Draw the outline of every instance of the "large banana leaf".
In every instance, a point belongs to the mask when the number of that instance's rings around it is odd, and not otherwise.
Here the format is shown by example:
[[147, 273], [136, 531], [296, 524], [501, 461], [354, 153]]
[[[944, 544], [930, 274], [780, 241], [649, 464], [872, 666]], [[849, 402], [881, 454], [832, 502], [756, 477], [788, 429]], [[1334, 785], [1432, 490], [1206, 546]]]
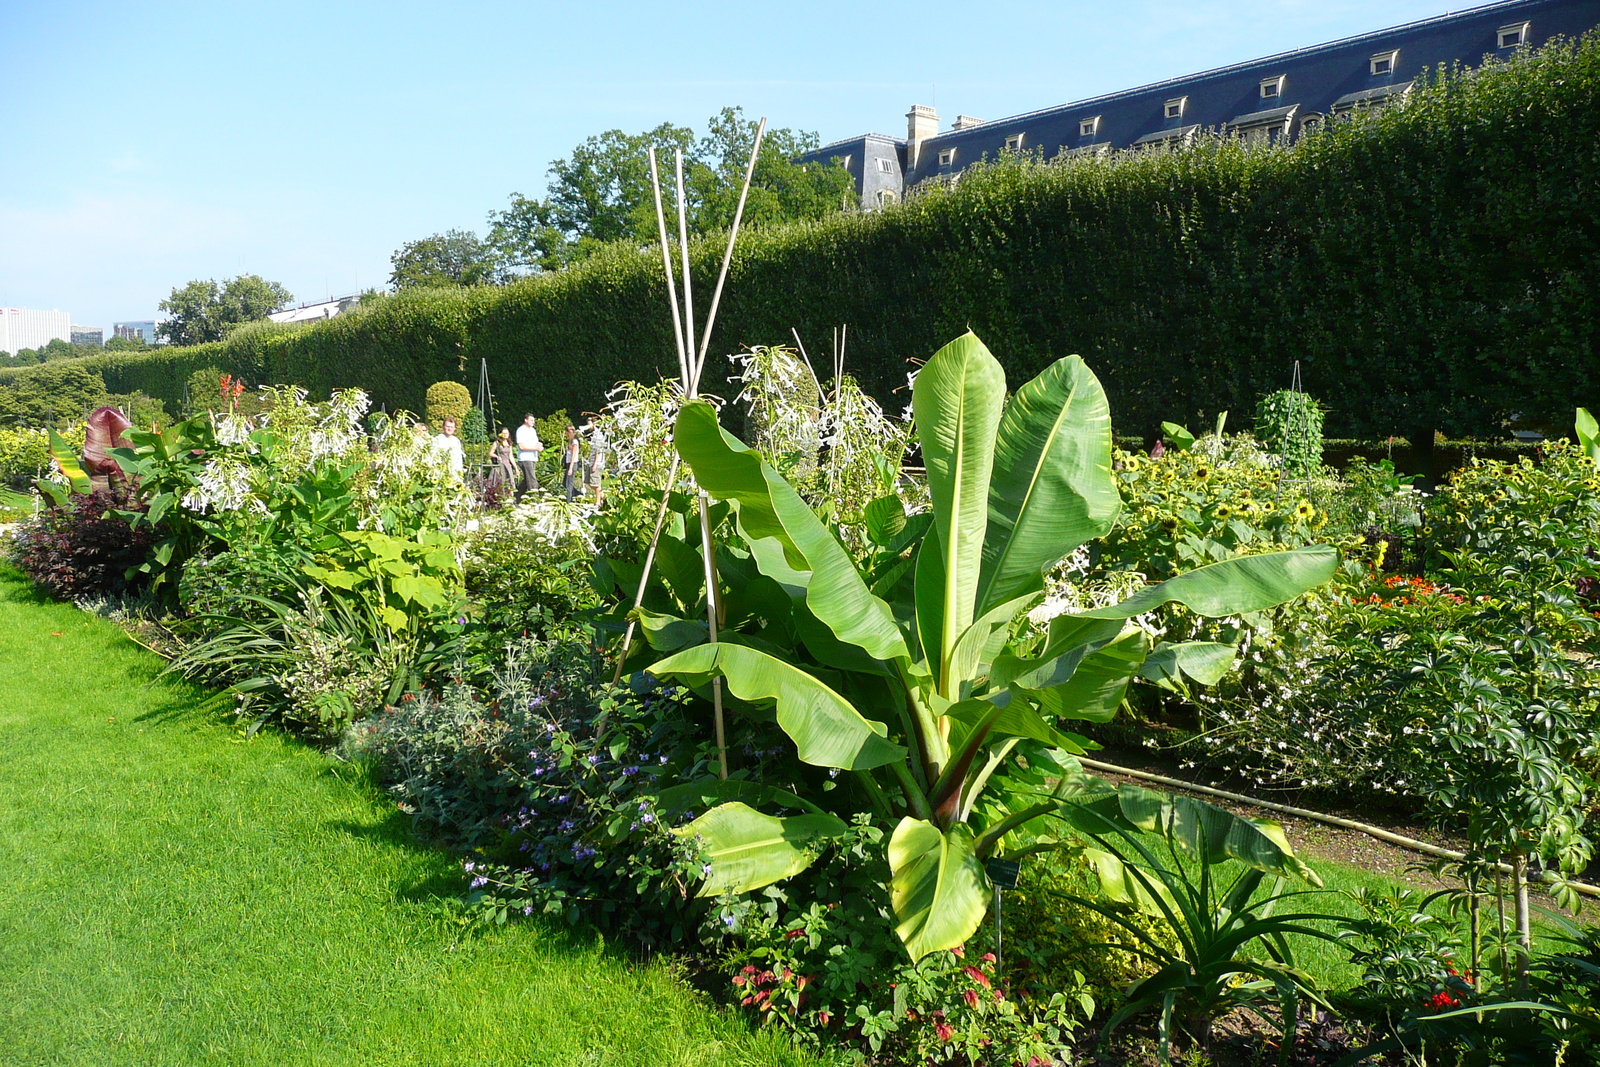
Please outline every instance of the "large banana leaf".
[[996, 437], [986, 533], [976, 611], [981, 615], [1001, 603], [1043, 588], [1043, 571], [1087, 541], [1108, 533], [1122, 505], [1111, 470], [1111, 423], [1108, 402], [1098, 380], [1077, 355], [1061, 359], [1019, 389], [1005, 407]]
[[1142, 631], [1132, 631], [1084, 657], [1067, 681], [1047, 688], [1027, 691], [1027, 696], [1044, 712], [1056, 718], [1068, 718], [1099, 722], [1109, 722], [1122, 702], [1129, 682], [1145, 661], [1147, 645]]
[[775, 704], [778, 724], [795, 743], [800, 760], [818, 766], [861, 771], [905, 759], [907, 749], [888, 740], [885, 724], [863, 717], [850, 702], [813, 676], [773, 656], [756, 649], [728, 643], [704, 644], [682, 651], [647, 668], [654, 676], [679, 678], [691, 685], [700, 685], [714, 676], [722, 676], [735, 697], [758, 704]]
[[844, 834], [847, 824], [830, 814], [806, 814], [784, 818], [765, 815], [738, 801], [719, 805], [674, 832], [682, 836], [702, 838], [711, 868], [697, 895], [704, 897], [752, 891], [791, 876], [807, 868], [815, 859], [817, 842]]
[[932, 823], [907, 817], [898, 824], [889, 842], [891, 904], [897, 920], [896, 929], [914, 962], [930, 952], [961, 946], [977, 929], [987, 910], [988, 880], [975, 854], [973, 830], [963, 823], [956, 823], [943, 833]]
[[1124, 619], [1143, 614], [1170, 602], [1179, 602], [1201, 616], [1214, 617], [1247, 613], [1278, 605], [1328, 581], [1334, 575], [1339, 559], [1336, 548], [1320, 545], [1254, 556], [1235, 558], [1211, 564], [1140, 590], [1121, 603], [1077, 614], [1079, 619]]
[[[1005, 394], [1004, 371], [976, 335], [969, 332], [938, 351], [918, 373], [913, 388], [913, 409], [936, 520], [922, 551], [936, 544], [944, 562], [937, 656], [928, 648], [929, 662], [940, 664], [940, 692], [953, 698], [946, 664], [955, 642], [973, 621], [988, 518], [989, 494], [997, 428]], [[925, 607], [919, 587], [919, 615]]]
[[[809, 609], [842, 641], [860, 647], [876, 658], [886, 660], [909, 658], [909, 652], [887, 604], [871, 593], [842, 545], [787, 482], [752, 450], [719, 428], [715, 409], [706, 402], [687, 402], [677, 416], [673, 443], [691, 467], [698, 483], [717, 499], [732, 501], [738, 509], [739, 524], [762, 571], [785, 585], [804, 584]], [[778, 574], [769, 569], [772, 552], [762, 552], [760, 542], [774, 540], [783, 551], [785, 567]]]

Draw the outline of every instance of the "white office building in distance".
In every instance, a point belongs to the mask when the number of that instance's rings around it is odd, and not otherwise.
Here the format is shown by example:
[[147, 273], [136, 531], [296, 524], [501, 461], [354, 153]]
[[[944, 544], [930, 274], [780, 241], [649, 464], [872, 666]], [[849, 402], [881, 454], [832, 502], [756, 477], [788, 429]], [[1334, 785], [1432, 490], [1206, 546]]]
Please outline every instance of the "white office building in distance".
[[55, 339], [70, 342], [72, 331], [71, 318], [68, 312], [52, 310], [48, 311], [5, 307], [0, 307], [0, 351], [12, 355], [23, 349], [39, 349]]

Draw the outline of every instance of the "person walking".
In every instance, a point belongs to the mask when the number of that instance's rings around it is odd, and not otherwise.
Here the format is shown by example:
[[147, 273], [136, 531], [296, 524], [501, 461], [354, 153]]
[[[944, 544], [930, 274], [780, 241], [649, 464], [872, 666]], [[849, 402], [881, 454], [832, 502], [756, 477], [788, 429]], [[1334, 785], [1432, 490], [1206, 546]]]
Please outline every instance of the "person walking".
[[576, 499], [581, 453], [581, 444], [575, 428], [569, 424], [566, 428], [563, 449], [563, 488], [567, 502], [572, 502]]
[[464, 471], [464, 451], [462, 443], [456, 435], [457, 427], [457, 419], [447, 416], [442, 421], [442, 432], [431, 439], [431, 447], [434, 451], [444, 457], [450, 471], [459, 479]]
[[531, 413], [527, 413], [522, 425], [517, 429], [515, 439], [518, 452], [518, 460], [522, 473], [522, 483], [517, 494], [519, 504], [527, 493], [538, 491], [537, 464], [543, 446], [535, 427], [535, 416]]
[[597, 508], [602, 502], [602, 486], [605, 469], [608, 443], [603, 431], [593, 419], [586, 423], [584, 430], [589, 434], [590, 454], [586, 469], [585, 483], [587, 488], [592, 489], [594, 493], [594, 503]]

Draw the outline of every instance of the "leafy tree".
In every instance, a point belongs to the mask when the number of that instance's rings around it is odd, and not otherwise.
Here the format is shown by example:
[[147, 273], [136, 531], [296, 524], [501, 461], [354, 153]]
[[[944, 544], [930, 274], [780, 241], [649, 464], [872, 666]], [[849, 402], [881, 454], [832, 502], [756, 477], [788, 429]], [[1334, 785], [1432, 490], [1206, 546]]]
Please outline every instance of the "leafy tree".
[[452, 230], [407, 243], [393, 254], [390, 284], [397, 289], [426, 288], [445, 288], [497, 283], [504, 280], [503, 258], [494, 246], [481, 240], [471, 231]]
[[[658, 234], [648, 163], [648, 148], [655, 146], [667, 190], [671, 188], [674, 150], [684, 151], [688, 227], [693, 234], [727, 228], [732, 222], [756, 126], [737, 108], [725, 108], [709, 120], [707, 136], [696, 141], [693, 129], [666, 124], [637, 135], [613, 129], [587, 139], [568, 157], [551, 163], [548, 197], [537, 201], [514, 192], [507, 210], [491, 212], [488, 241], [501, 250], [510, 266], [551, 270], [587, 256], [603, 244], [618, 241], [653, 243]], [[794, 157], [817, 146], [817, 135], [783, 128], [767, 132], [753, 178], [744, 221], [753, 226], [818, 217], [847, 207], [853, 197], [852, 179], [842, 167], [794, 163]], [[676, 205], [669, 191], [663, 199], [669, 226], [676, 230]]]
[[143, 351], [151, 347], [140, 337], [113, 337], [106, 340], [103, 347], [104, 351], [116, 352], [121, 351]]
[[157, 333], [172, 344], [188, 345], [220, 340], [235, 326], [261, 319], [295, 299], [283, 285], [252, 274], [235, 277], [219, 284], [215, 279], [192, 281], [182, 288], [175, 288], [170, 297], [157, 305], [169, 318], [157, 326]]

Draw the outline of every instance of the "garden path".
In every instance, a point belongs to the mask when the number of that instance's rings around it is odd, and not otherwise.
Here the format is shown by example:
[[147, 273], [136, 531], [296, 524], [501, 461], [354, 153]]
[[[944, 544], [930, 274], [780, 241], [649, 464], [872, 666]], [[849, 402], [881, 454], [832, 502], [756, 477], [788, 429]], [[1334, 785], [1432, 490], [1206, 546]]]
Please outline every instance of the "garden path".
[[460, 888], [459, 867], [450, 856], [417, 844], [390, 802], [325, 755], [268, 730], [247, 741], [235, 728], [194, 710], [199, 691], [154, 680], [160, 661], [128, 641], [114, 625], [66, 605], [40, 601], [14, 572], [0, 570], [0, 1006], [0, 1061], [11, 1067], [38, 1065], [339, 1064], [386, 1065], [796, 1065], [809, 1063], [772, 1032], [759, 1034], [707, 1007], [665, 963], [637, 964], [606, 950], [601, 941], [527, 924], [477, 934], [463, 927], [443, 899]]

